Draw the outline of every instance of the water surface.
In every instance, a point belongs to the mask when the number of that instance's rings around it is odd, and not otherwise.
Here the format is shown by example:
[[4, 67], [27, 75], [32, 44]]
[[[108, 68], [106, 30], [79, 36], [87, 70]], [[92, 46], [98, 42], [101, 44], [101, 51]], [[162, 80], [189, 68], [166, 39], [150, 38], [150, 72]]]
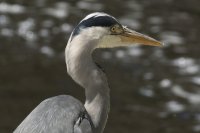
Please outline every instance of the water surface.
[[200, 11], [199, 9], [200, 1], [194, 0], [184, 0], [180, 1], [170, 0], [132, 0], [116, 1], [112, 0], [106, 1], [100, 1], [90, 0], [86, 1], [40, 0], [30, 1], [20, 0], [0, 1], [0, 118], [0, 132], [4, 133], [8, 133], [14, 130], [17, 126], [30, 112], [35, 107], [43, 100], [49, 97], [61, 94], [69, 94], [84, 101], [84, 90], [74, 83], [67, 74], [64, 59], [64, 50], [70, 33], [75, 25], [86, 15], [91, 12], [100, 11], [106, 12], [118, 18], [121, 23], [137, 31], [144, 33], [164, 42], [166, 45], [162, 48], [142, 46], [135, 46], [128, 48], [117, 48], [110, 50], [104, 49], [95, 51], [94, 58], [106, 71], [111, 89], [111, 109], [105, 133], [130, 133], [134, 132], [139, 133], [196, 133], [200, 132], [200, 57], [199, 53], [200, 49], [200, 42], [199, 38], [200, 32]]

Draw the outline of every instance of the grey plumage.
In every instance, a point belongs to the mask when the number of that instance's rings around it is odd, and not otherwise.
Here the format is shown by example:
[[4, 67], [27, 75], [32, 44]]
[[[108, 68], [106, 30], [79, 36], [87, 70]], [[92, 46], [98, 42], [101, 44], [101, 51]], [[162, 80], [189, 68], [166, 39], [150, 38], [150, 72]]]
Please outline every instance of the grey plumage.
[[71, 35], [65, 50], [65, 56], [67, 68], [67, 72], [76, 83], [80, 85], [85, 89], [85, 93], [86, 99], [84, 105], [78, 100], [70, 96], [64, 95], [53, 97], [48, 99], [44, 101], [35, 108], [25, 119], [17, 128], [13, 133], [102, 133], [105, 127], [107, 121], [110, 105], [110, 90], [108, 86], [107, 79], [105, 74], [94, 62], [92, 56], [92, 52], [97, 48], [109, 48], [123, 46], [128, 46], [135, 43], [142, 43], [147, 45], [160, 46], [161, 43], [152, 38], [146, 36], [131, 30], [126, 27], [121, 25], [115, 18], [107, 14], [103, 13], [92, 13], [87, 16], [76, 26]]
[[[84, 105], [78, 100], [70, 96], [65, 95], [53, 97], [45, 100], [34, 109], [17, 128], [13, 133], [99, 133], [103, 132], [107, 118], [107, 115], [109, 111], [109, 89], [107, 86], [107, 80], [105, 76], [97, 66], [96, 66], [91, 57], [91, 51], [93, 51], [97, 44], [97, 39], [89, 38], [87, 39], [85, 38], [83, 33], [81, 33], [83, 29], [94, 27], [96, 25], [92, 25], [82, 28], [84, 27], [80, 25], [74, 29], [78, 28], [81, 32], [74, 34], [74, 31], [73, 31], [69, 40], [65, 51], [66, 61], [68, 73], [73, 79], [85, 89], [86, 93], [86, 101]], [[94, 15], [97, 19], [98, 18], [97, 14], [101, 17], [105, 15], [108, 20], [109, 16], [107, 14], [101, 13], [94, 13], [89, 15], [83, 20], [85, 24], [91, 24], [91, 21], [95, 21]], [[105, 22], [110, 22], [115, 18], [109, 17], [112, 18]], [[89, 41], [82, 41], [83, 37], [84, 38]], [[101, 33], [102, 36], [105, 33]], [[91, 20], [90, 18], [94, 18]], [[86, 22], [88, 19], [88, 23]], [[100, 25], [97, 27], [101, 27]]]
[[92, 133], [93, 128], [92, 123], [88, 114], [81, 102], [71, 96], [65, 95], [62, 95], [54, 97], [45, 100], [38, 105], [26, 118], [18, 127], [15, 131], [14, 133], [84, 133]]

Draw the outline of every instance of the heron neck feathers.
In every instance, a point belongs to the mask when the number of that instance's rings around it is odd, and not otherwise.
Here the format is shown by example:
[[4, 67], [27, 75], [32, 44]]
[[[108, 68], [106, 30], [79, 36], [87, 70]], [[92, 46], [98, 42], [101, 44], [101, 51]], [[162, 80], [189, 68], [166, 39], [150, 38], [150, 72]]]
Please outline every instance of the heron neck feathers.
[[95, 44], [97, 44], [99, 40], [94, 40], [87, 42], [83, 43], [83, 40], [74, 38], [71, 43], [68, 43], [65, 53], [66, 57], [66, 61], [68, 73], [72, 78], [72, 79], [84, 88], [85, 88], [86, 101], [85, 102], [85, 107], [92, 120], [95, 127], [96, 132], [98, 133], [102, 133], [106, 123], [110, 105], [109, 89], [106, 76], [105, 75], [101, 70], [101, 69], [97, 67], [92, 58], [92, 51], [96, 48]]

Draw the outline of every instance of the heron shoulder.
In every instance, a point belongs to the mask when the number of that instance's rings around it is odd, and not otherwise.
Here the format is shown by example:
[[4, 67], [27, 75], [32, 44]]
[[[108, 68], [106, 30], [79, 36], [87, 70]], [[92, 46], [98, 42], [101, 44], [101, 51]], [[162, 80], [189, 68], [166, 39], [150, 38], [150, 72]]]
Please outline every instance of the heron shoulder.
[[90, 123], [90, 118], [81, 102], [71, 96], [67, 95], [60, 95], [50, 98], [49, 98], [41, 102], [25, 119], [17, 128], [14, 132], [15, 133], [34, 133], [38, 132], [49, 133], [53, 133], [57, 132], [62, 133], [72, 133], [76, 125], [78, 128], [82, 121], [80, 123], [80, 120], [84, 113], [84, 117], [88, 117], [87, 125], [91, 128]]

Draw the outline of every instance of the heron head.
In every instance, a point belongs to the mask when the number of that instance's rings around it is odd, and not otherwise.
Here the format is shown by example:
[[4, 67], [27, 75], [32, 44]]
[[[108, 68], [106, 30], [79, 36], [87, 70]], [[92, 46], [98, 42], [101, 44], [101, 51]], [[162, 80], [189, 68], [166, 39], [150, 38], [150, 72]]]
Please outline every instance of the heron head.
[[94, 41], [97, 43], [89, 43], [97, 46], [94, 47], [97, 48], [110, 48], [124, 46], [128, 46], [134, 44], [138, 44], [156, 46], [162, 46], [162, 43], [152, 38], [142, 34], [130, 29], [125, 26], [121, 25], [114, 17], [109, 15], [105, 13], [101, 13], [97, 12], [88, 15], [77, 25], [72, 33], [70, 38], [69, 41], [73, 41], [72, 40], [77, 37], [79, 40], [86, 41]]

